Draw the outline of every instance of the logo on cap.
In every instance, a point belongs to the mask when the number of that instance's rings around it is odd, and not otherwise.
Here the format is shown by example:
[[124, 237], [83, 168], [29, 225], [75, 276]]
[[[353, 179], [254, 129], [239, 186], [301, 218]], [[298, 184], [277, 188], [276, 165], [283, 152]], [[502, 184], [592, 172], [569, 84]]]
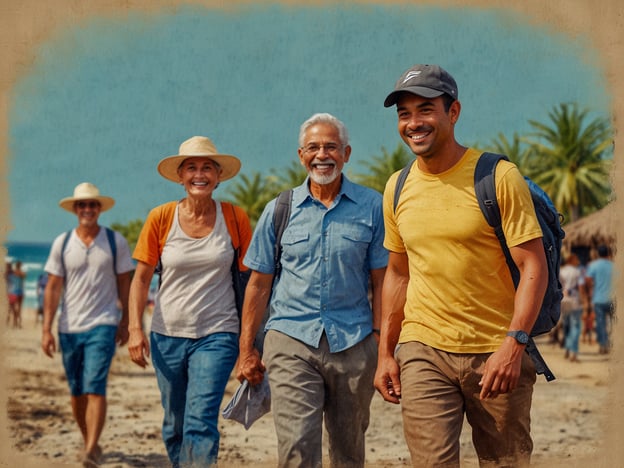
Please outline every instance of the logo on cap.
[[406, 76], [403, 81], [403, 83], [405, 83], [411, 79], [415, 77], [416, 77], [422, 73], [422, 70], [416, 70], [414, 71], [410, 71]]

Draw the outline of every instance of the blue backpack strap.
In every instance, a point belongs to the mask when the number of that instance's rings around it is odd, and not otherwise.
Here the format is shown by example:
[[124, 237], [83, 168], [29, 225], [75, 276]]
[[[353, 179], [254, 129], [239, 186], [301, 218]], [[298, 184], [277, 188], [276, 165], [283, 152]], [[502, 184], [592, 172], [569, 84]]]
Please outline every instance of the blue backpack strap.
[[113, 270], [116, 276], [117, 274], [117, 248], [115, 238], [115, 234], [113, 230], [107, 227], [105, 227], [107, 237], [111, 251], [112, 255], [113, 265]]
[[281, 270], [281, 265], [280, 261], [283, 248], [282, 249], [281, 238], [288, 224], [290, 216], [293, 191], [294, 190], [290, 189], [281, 192], [277, 197], [273, 216], [273, 224], [276, 237], [274, 251], [274, 265], [275, 269], [274, 276], [274, 280], [279, 277]]
[[394, 192], [393, 208], [393, 212], [396, 212], [396, 210], [402, 189], [408, 176], [412, 166], [416, 160], [414, 159], [407, 164], [401, 171], [397, 179]]
[[72, 232], [72, 230], [68, 230], [70, 231], [67, 231], [63, 240], [61, 248], [61, 255], [60, 259], [63, 272], [64, 278], [66, 278], [66, 271], [64, 258], [64, 254], [69, 240]]
[[[484, 216], [489, 225], [493, 227], [502, 249], [513, 280], [514, 286], [517, 287], [520, 278], [519, 271], [512, 258], [503, 232], [499, 206], [497, 200], [495, 182], [495, 170], [497, 165], [500, 160], [509, 160], [506, 156], [493, 153], [484, 152], [478, 160], [475, 170], [474, 177], [474, 184], [476, 197]], [[532, 358], [537, 374], [544, 375], [547, 381], [551, 381], [555, 379], [554, 375], [550, 370], [538, 350], [532, 337], [531, 337], [525, 351]]]

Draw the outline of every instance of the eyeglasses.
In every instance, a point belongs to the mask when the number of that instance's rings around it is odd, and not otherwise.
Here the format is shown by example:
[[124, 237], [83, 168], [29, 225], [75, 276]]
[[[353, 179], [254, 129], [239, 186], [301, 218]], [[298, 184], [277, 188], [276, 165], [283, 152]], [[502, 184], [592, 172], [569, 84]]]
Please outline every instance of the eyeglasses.
[[100, 207], [100, 203], [96, 201], [80, 201], [76, 202], [76, 207], [80, 209], [90, 208], [91, 209], [99, 208]]
[[323, 148], [326, 153], [333, 155], [342, 150], [343, 146], [336, 143], [329, 143], [320, 145], [315, 143], [311, 143], [301, 148], [304, 152], [311, 155], [315, 155], [319, 153]]

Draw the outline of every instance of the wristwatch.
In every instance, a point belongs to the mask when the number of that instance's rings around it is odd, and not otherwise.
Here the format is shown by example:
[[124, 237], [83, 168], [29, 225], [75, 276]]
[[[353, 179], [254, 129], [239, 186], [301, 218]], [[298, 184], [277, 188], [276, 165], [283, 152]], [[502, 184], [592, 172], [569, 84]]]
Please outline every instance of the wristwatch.
[[507, 335], [516, 339], [518, 343], [525, 345], [528, 343], [529, 339], [529, 335], [525, 332], [521, 330], [518, 331], [509, 331], [508, 330]]

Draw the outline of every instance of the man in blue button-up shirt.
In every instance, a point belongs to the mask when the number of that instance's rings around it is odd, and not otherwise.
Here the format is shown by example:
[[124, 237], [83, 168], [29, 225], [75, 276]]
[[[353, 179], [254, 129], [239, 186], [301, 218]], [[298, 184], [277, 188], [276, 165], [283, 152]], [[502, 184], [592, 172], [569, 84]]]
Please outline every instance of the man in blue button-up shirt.
[[[345, 125], [330, 114], [315, 114], [301, 126], [298, 155], [309, 176], [301, 186], [294, 188], [289, 221], [282, 238], [281, 272], [271, 294], [275, 268], [274, 261], [275, 231], [272, 221], [276, 200], [269, 202], [258, 222], [244, 262], [253, 271], [247, 287], [243, 310], [238, 377], [247, 379], [252, 385], [259, 384], [268, 371], [274, 420], [278, 439], [279, 466], [322, 466], [322, 423], [324, 417], [330, 445], [329, 454], [332, 466], [365, 466], [364, 435], [369, 423], [370, 403], [374, 392], [373, 379], [376, 365], [381, 289], [388, 255], [382, 244], [384, 235], [381, 194], [351, 182], [342, 173], [343, 166], [349, 159], [351, 150]], [[264, 363], [253, 343], [270, 298], [270, 316], [265, 326]], [[369, 300], [369, 281], [373, 300]]]

